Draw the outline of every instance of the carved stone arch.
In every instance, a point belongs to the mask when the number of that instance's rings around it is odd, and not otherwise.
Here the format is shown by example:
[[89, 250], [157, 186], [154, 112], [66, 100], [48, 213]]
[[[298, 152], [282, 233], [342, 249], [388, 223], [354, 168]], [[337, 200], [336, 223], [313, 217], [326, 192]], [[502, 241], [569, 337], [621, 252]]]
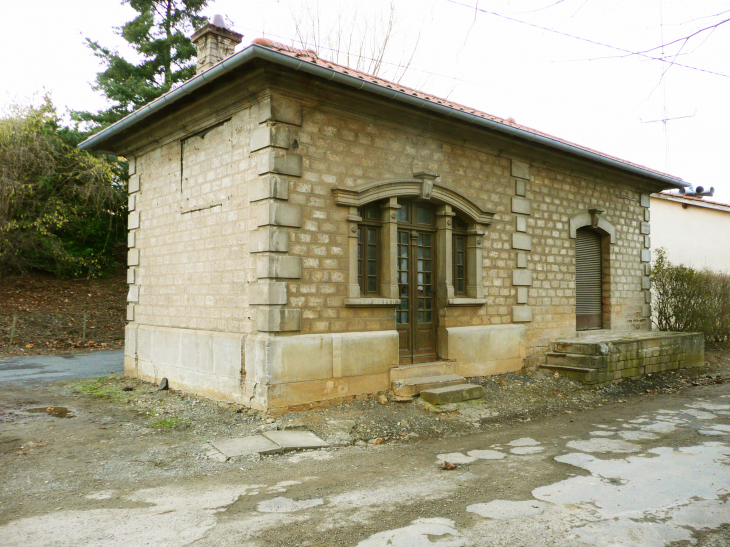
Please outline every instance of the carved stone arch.
[[397, 179], [382, 181], [370, 184], [357, 189], [341, 188], [334, 188], [335, 201], [338, 205], [360, 207], [372, 202], [395, 197], [422, 199], [438, 204], [447, 204], [467, 217], [474, 223], [487, 226], [491, 224], [495, 213], [483, 209], [462, 195], [454, 191], [434, 182], [437, 175], [425, 173], [416, 173], [412, 179]]
[[604, 211], [597, 209], [589, 209], [588, 213], [582, 213], [577, 215], [570, 219], [569, 224], [569, 237], [574, 240], [577, 236], [577, 229], [584, 227], [591, 227], [601, 233], [608, 236], [611, 244], [615, 244], [616, 241], [615, 228], [610, 222], [601, 216]]

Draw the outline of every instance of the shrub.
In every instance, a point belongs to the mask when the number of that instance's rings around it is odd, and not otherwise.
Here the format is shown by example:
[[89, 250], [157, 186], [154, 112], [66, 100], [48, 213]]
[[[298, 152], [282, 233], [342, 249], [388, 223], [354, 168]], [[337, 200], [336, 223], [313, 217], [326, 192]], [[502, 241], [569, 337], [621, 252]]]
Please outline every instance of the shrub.
[[730, 344], [730, 275], [724, 272], [716, 272], [706, 269], [699, 271], [683, 265], [674, 265], [667, 258], [665, 249], [658, 249], [656, 253], [657, 257], [653, 267], [652, 285], [653, 321], [659, 330], [666, 331], [699, 332], [703, 333], [707, 344], [719, 346], [726, 346]]

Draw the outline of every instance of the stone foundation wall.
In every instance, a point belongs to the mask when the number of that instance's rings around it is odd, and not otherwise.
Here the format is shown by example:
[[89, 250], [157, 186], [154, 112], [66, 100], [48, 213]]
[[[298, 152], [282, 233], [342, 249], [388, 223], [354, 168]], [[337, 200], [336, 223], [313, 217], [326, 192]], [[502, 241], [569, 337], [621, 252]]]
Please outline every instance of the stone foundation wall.
[[[637, 378], [645, 374], [696, 367], [704, 364], [704, 336], [700, 333], [657, 333], [653, 337], [649, 334], [640, 338], [581, 344], [575, 341], [560, 341], [552, 343], [553, 353], [550, 360], [557, 363], [562, 360], [570, 360], [571, 365], [596, 369], [587, 375], [564, 370], [560, 370], [561, 374], [590, 385], [599, 386], [609, 384], [613, 381], [624, 378]], [[560, 357], [561, 352], [565, 357]]]

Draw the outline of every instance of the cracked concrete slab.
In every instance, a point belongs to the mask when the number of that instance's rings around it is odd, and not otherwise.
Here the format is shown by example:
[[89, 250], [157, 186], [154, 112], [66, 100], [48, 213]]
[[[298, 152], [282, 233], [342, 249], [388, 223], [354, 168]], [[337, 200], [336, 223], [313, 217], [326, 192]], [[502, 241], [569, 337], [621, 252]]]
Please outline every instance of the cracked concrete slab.
[[266, 432], [263, 434], [266, 438], [275, 443], [284, 451], [321, 448], [326, 448], [330, 446], [329, 444], [318, 437], [313, 433], [308, 431], [292, 430], [276, 431]]
[[280, 450], [280, 446], [271, 440], [261, 435], [227, 439], [211, 443], [214, 447], [228, 458], [240, 456], [250, 455], [258, 453], [262, 454], [273, 453]]

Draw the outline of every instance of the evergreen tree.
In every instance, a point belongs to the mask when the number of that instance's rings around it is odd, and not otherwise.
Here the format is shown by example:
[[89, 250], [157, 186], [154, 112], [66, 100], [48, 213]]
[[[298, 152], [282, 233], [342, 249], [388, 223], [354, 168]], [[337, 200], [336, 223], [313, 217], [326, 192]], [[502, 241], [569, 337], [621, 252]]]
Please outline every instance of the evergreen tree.
[[74, 112], [75, 121], [89, 123], [91, 129], [95, 131], [112, 124], [193, 76], [195, 72], [196, 50], [189, 37], [193, 31], [206, 23], [207, 19], [200, 14], [210, 0], [122, 0], [133, 8], [139, 15], [115, 31], [127, 41], [143, 59], [137, 64], [126, 60], [116, 51], [111, 50], [88, 38], [86, 42], [96, 56], [103, 60], [107, 69], [97, 74], [94, 90], [102, 92], [113, 105], [109, 108], [98, 113]]

